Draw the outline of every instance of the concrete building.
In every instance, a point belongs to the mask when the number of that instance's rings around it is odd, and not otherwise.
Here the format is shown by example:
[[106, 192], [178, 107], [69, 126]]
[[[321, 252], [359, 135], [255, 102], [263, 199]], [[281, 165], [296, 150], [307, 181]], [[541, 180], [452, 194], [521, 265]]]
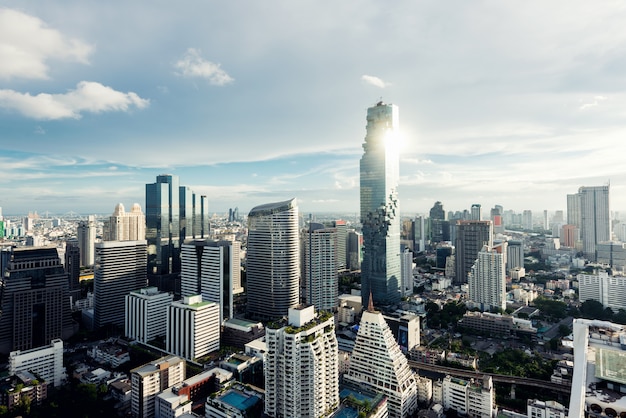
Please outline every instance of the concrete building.
[[596, 244], [597, 259], [597, 263], [609, 265], [614, 271], [624, 273], [626, 266], [626, 243], [610, 241], [608, 242], [601, 242]]
[[517, 240], [507, 240], [506, 257], [506, 270], [507, 274], [511, 274], [509, 272], [515, 269], [519, 269], [524, 268], [524, 250], [523, 241]]
[[71, 337], [76, 331], [71, 317], [69, 281], [56, 248], [52, 246], [46, 247], [11, 247], [2, 253], [5, 260], [4, 274], [0, 279], [0, 353], [7, 354], [12, 351], [29, 349], [49, 345], [51, 340]]
[[595, 418], [611, 416], [617, 417], [626, 415], [626, 397], [622, 396], [626, 388], [626, 376], [624, 372], [624, 359], [626, 355], [626, 333], [623, 325], [615, 324], [606, 321], [590, 320], [575, 318], [573, 324], [574, 369], [569, 407], [569, 417], [586, 417]]
[[253, 319], [268, 320], [281, 318], [287, 315], [289, 309], [298, 305], [299, 301], [300, 273], [300, 250], [299, 246], [298, 211], [296, 199], [262, 205], [252, 209], [248, 216], [248, 241], [246, 270], [247, 274], [247, 316]]
[[561, 404], [555, 401], [541, 401], [537, 399], [528, 399], [527, 404], [527, 417], [532, 418], [568, 418], [568, 409]]
[[398, 106], [381, 102], [367, 109], [367, 120], [365, 141], [363, 145], [364, 153], [360, 162], [360, 212], [364, 245], [364, 253], [361, 268], [361, 278], [363, 305], [367, 307], [370, 295], [374, 298], [374, 303], [385, 305], [399, 302], [401, 298], [400, 235], [400, 212], [398, 196], [399, 166], [398, 142], [399, 116]]
[[328, 313], [315, 314], [314, 306], [301, 306], [289, 309], [289, 319], [287, 324], [281, 324], [280, 328], [268, 327], [266, 331], [267, 350], [264, 356], [265, 390], [265, 413], [274, 418], [307, 417], [321, 417], [333, 411], [339, 403], [338, 348], [334, 330], [334, 318]]
[[94, 265], [94, 258], [95, 256], [94, 247], [96, 240], [96, 227], [95, 216], [89, 215], [87, 220], [81, 220], [78, 224], [77, 234], [78, 244], [80, 251], [80, 259], [81, 267], [92, 266]]
[[203, 301], [217, 303], [220, 311], [220, 323], [234, 316], [234, 295], [243, 293], [244, 289], [241, 285], [241, 243], [237, 241], [190, 240], [185, 242], [181, 248], [181, 296], [202, 295]]
[[146, 222], [145, 217], [138, 203], [133, 204], [130, 212], [126, 212], [123, 204], [119, 203], [115, 208], [113, 213], [105, 223], [103, 234], [103, 240], [108, 241], [137, 241], [146, 239]]
[[63, 341], [59, 339], [53, 339], [48, 346], [41, 347], [27, 350], [19, 350], [11, 352], [8, 359], [9, 367], [9, 375], [14, 375], [20, 372], [29, 372], [34, 373], [49, 384], [51, 384], [55, 387], [61, 386], [65, 381], [67, 377], [65, 368], [63, 365]]
[[443, 405], [445, 409], [455, 409], [459, 414], [478, 418], [495, 417], [496, 410], [495, 405], [495, 390], [490, 376], [486, 376], [482, 381], [468, 380], [453, 377], [448, 375], [443, 380]]
[[234, 384], [213, 398], [207, 399], [205, 410], [205, 418], [245, 418], [262, 416], [263, 412], [263, 393], [253, 387], [239, 384]]
[[146, 287], [147, 283], [146, 274], [146, 268], [147, 252], [146, 241], [104, 241], [96, 244], [96, 263], [94, 267], [94, 325], [96, 329], [107, 325], [111, 325], [123, 329], [125, 325], [125, 297], [132, 291]]
[[493, 248], [485, 247], [478, 253], [477, 258], [468, 275], [469, 300], [483, 311], [495, 309], [506, 310], [506, 287], [505, 254], [503, 254], [504, 247], [501, 245]]
[[490, 249], [493, 245], [493, 231], [491, 221], [457, 221], [456, 228], [455, 255], [456, 270], [455, 279], [455, 284], [462, 284], [467, 283], [468, 275], [478, 256], [479, 251], [486, 245]]
[[302, 240], [302, 274], [303, 282], [302, 291], [306, 304], [314, 305], [317, 310], [331, 311], [338, 306], [338, 268], [340, 264], [338, 258], [338, 236], [336, 228], [326, 228], [321, 223], [312, 223], [303, 231]]
[[344, 383], [349, 386], [384, 394], [388, 400], [387, 404], [390, 418], [403, 418], [409, 416], [417, 410], [417, 387], [414, 373], [409, 366], [407, 360], [395, 340], [391, 330], [381, 313], [374, 310], [370, 302], [369, 310], [363, 313], [351, 359], [348, 373], [344, 377]]
[[594, 300], [600, 302], [605, 308], [609, 306], [615, 313], [620, 309], [626, 309], [626, 277], [620, 276], [611, 276], [605, 271], [599, 271], [594, 274], [578, 274], [577, 277], [579, 289], [579, 300], [582, 303], [588, 300]]
[[130, 292], [125, 298], [125, 336], [145, 344], [153, 340], [158, 337], [164, 337], [166, 334], [166, 326], [167, 310], [173, 299], [173, 294], [166, 292], [161, 292], [155, 287], [148, 287]]
[[185, 360], [181, 358], [169, 355], [131, 370], [131, 412], [134, 418], [153, 418], [155, 415], [155, 399], [158, 394], [169, 387], [176, 385], [185, 380]]
[[[582, 242], [582, 250], [585, 258], [592, 261], [596, 261], [596, 244], [611, 240], [611, 224], [609, 204], [609, 185], [604, 186], [580, 187], [577, 194], [573, 195], [568, 195], [568, 224], [576, 225], [579, 229]], [[570, 210], [572, 211], [571, 217]]]
[[402, 297], [407, 297], [413, 294], [413, 252], [410, 251], [409, 248], [403, 248], [400, 253], [401, 263], [401, 293]]
[[220, 332], [219, 307], [216, 303], [203, 301], [201, 294], [193, 296], [184, 296], [181, 301], [172, 302], [168, 308], [166, 326], [167, 331], [166, 338], [166, 351], [192, 361], [220, 349]]
[[347, 268], [351, 271], [360, 270], [361, 266], [363, 249], [363, 235], [357, 231], [351, 230], [347, 232], [347, 252], [348, 264]]

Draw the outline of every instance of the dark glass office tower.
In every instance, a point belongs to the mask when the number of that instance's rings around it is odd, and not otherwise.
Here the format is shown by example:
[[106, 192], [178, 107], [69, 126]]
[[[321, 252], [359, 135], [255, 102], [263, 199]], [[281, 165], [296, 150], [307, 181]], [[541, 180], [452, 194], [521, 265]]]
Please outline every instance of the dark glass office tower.
[[146, 184], [146, 238], [148, 245], [148, 275], [160, 275], [175, 274], [180, 272], [180, 189], [178, 176], [172, 175], [158, 175], [154, 184]]
[[362, 296], [363, 306], [368, 306], [370, 291], [374, 303], [384, 305], [400, 301], [401, 274], [400, 255], [400, 220], [399, 205], [397, 193], [399, 173], [399, 160], [397, 131], [399, 126], [398, 107], [380, 102], [376, 106], [370, 107], [367, 112], [366, 137], [363, 145], [364, 151], [360, 164], [360, 197], [361, 219], [364, 244], [364, 253], [361, 268]]
[[74, 334], [74, 324], [71, 317], [68, 276], [58, 255], [56, 247], [15, 247], [11, 249], [4, 276], [0, 278], [0, 353], [7, 353], [17, 350], [26, 350], [50, 344], [50, 341], [57, 338], [66, 339]]

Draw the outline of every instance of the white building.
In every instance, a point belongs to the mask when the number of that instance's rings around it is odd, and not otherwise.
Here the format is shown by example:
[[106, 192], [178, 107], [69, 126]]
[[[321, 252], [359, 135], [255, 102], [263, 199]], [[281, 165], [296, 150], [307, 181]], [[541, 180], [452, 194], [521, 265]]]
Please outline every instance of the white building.
[[316, 316], [313, 305], [303, 307], [289, 308], [289, 324], [280, 328], [266, 327], [266, 336], [267, 350], [264, 356], [265, 394], [265, 413], [271, 416], [284, 418], [305, 416], [310, 417], [319, 417], [329, 414], [339, 404], [338, 371], [338, 347], [334, 329], [334, 320], [331, 314], [323, 313]]
[[307, 304], [314, 305], [316, 309], [331, 311], [338, 306], [338, 251], [338, 236], [336, 228], [326, 228], [320, 223], [310, 223], [308, 229], [303, 233], [301, 249], [303, 249], [302, 260], [303, 293]]
[[414, 373], [410, 368], [407, 360], [394, 338], [393, 334], [381, 313], [376, 311], [371, 307], [363, 313], [355, 345], [350, 362], [349, 372], [344, 376], [344, 381], [350, 385], [367, 388], [371, 391], [383, 393], [388, 399], [389, 418], [404, 418], [415, 412], [417, 405], [417, 387]]
[[167, 310], [173, 299], [173, 295], [167, 292], [160, 292], [157, 287], [149, 287], [136, 290], [131, 292], [125, 296], [125, 336], [145, 344], [153, 340], [158, 337], [162, 337], [166, 335], [166, 328]]
[[180, 417], [185, 414], [191, 413], [193, 404], [189, 400], [188, 393], [180, 394], [171, 388], [168, 388], [156, 396], [155, 401], [155, 418], [175, 418]]
[[262, 405], [263, 394], [251, 387], [238, 384], [234, 384], [225, 391], [212, 398], [208, 398], [205, 407], [205, 418], [248, 418], [262, 414]]
[[114, 212], [105, 223], [103, 238], [106, 241], [129, 241], [146, 240], [145, 233], [146, 224], [145, 217], [138, 203], [133, 204], [130, 212], [125, 212], [124, 204], [120, 203], [115, 208]]
[[404, 248], [404, 250], [400, 253], [401, 275], [401, 293], [404, 298], [413, 294], [413, 254], [408, 248]]
[[418, 399], [419, 402], [425, 404], [430, 404], [433, 398], [433, 384], [432, 380], [426, 377], [417, 375], [416, 378], [417, 389]]
[[172, 302], [168, 308], [167, 313], [166, 327], [167, 331], [166, 338], [166, 351], [193, 361], [212, 352], [219, 350], [220, 338], [219, 305], [213, 302], [203, 302], [201, 294], [193, 296], [184, 296], [181, 301]]
[[605, 308], [610, 307], [615, 313], [620, 309], [626, 309], [626, 277], [620, 276], [609, 276], [606, 271], [600, 271], [595, 274], [578, 274], [577, 277], [579, 289], [579, 300], [582, 303], [588, 300], [594, 300], [600, 302]]
[[133, 417], [146, 418], [153, 418], [155, 415], [155, 399], [158, 394], [171, 386], [181, 383], [185, 378], [185, 360], [175, 356], [166, 356], [154, 361], [131, 370], [131, 410]]
[[80, 253], [80, 266], [93, 266], [95, 259], [94, 247], [96, 240], [96, 229], [95, 216], [90, 215], [87, 220], [81, 220], [78, 225], [77, 232], [77, 236]]
[[484, 310], [489, 310], [493, 308], [502, 309], [506, 309], [506, 287], [505, 258], [502, 245], [492, 248], [484, 246], [478, 254], [478, 258], [472, 267], [468, 276], [469, 300]]
[[48, 383], [56, 387], [62, 385], [66, 377], [66, 371], [63, 365], [63, 341], [59, 339], [53, 339], [48, 347], [42, 347], [21, 351], [14, 351], [9, 354], [9, 375], [13, 375], [18, 372], [29, 371], [37, 375]]
[[555, 401], [542, 401], [534, 399], [528, 399], [527, 408], [527, 414], [528, 418], [568, 418], [568, 410], [561, 404]]
[[448, 375], [443, 380], [443, 405], [445, 409], [453, 409], [462, 415], [466, 415], [470, 417], [482, 418], [495, 416], [496, 410], [495, 405], [494, 390], [491, 377], [487, 376], [480, 382], [472, 380], [467, 380], [454, 377]]
[[578, 318], [573, 321], [573, 329], [574, 367], [569, 408], [569, 417], [601, 417], [612, 416], [617, 417], [626, 415], [626, 398], [622, 394], [626, 392], [626, 374], [624, 364], [626, 356], [626, 331], [625, 326], [604, 321], [594, 320], [587, 320]]
[[187, 242], [181, 246], [181, 296], [202, 295], [203, 301], [214, 302], [219, 305], [220, 317], [220, 323], [233, 317], [233, 301], [234, 295], [244, 292], [241, 286], [241, 243], [237, 241], [228, 241], [195, 240]]

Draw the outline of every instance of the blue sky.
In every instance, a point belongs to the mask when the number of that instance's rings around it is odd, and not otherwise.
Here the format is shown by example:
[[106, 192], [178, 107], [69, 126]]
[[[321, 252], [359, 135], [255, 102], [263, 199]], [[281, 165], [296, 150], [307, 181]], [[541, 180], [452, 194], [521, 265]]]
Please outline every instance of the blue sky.
[[565, 210], [567, 193], [575, 193], [579, 187], [611, 183], [611, 205], [614, 210], [625, 208], [626, 88], [626, 6], [620, 2], [554, 1], [372, 1], [154, 1], [0, 0], [0, 205], [5, 213], [110, 213], [117, 203], [145, 205], [144, 186], [161, 173], [178, 174], [181, 183], [208, 197], [211, 211], [221, 213], [237, 205], [242, 213], [259, 204], [297, 197], [302, 212], [358, 211], [358, 169], [365, 132], [365, 110], [381, 99], [398, 105], [405, 144], [401, 159], [400, 203], [404, 214], [426, 212], [439, 199], [447, 210], [467, 210], [472, 203], [481, 203], [486, 210], [496, 204], [519, 211]]

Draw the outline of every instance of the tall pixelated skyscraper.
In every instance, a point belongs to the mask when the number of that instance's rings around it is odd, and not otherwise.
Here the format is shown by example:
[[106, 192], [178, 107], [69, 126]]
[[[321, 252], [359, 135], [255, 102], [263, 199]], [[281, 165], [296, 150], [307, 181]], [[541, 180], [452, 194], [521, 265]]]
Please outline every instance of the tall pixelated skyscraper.
[[506, 242], [503, 242], [491, 248], [486, 245], [478, 253], [477, 258], [468, 275], [468, 280], [469, 300], [483, 311], [488, 311], [494, 309], [506, 310], [506, 275], [505, 271], [506, 263]]
[[298, 210], [296, 199], [266, 204], [255, 207], [248, 214], [248, 241], [246, 270], [247, 274], [247, 315], [252, 318], [259, 319], [277, 319], [287, 315], [289, 309], [298, 305], [299, 299], [300, 273], [300, 255], [298, 221]]
[[398, 132], [399, 125], [398, 106], [379, 102], [376, 106], [370, 107], [367, 112], [366, 138], [363, 145], [364, 153], [360, 162], [360, 205], [362, 229], [364, 241], [364, 255], [361, 267], [362, 297], [364, 306], [368, 305], [370, 292], [376, 304], [391, 304], [400, 301], [401, 276], [400, 257], [400, 219], [399, 204], [397, 192], [399, 175]]
[[56, 248], [50, 247], [13, 247], [7, 252], [8, 258], [4, 276], [0, 278], [0, 353], [7, 353], [17, 350], [27, 350], [47, 345], [55, 338], [67, 339], [73, 335], [74, 329], [71, 317], [68, 278]]

